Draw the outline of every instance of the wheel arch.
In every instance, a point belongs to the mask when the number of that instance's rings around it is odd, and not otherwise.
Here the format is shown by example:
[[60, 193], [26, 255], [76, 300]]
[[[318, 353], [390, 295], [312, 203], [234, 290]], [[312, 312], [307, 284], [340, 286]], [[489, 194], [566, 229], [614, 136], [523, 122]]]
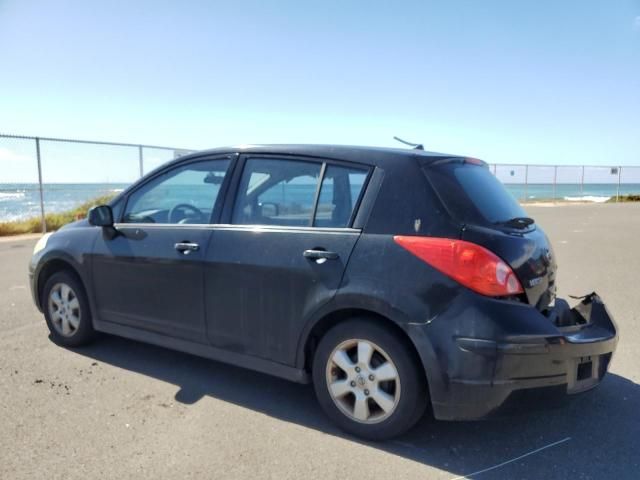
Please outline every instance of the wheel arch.
[[42, 310], [42, 296], [45, 284], [51, 276], [61, 271], [67, 271], [77, 278], [84, 288], [86, 293], [86, 284], [79, 270], [74, 261], [63, 256], [53, 256], [44, 260], [41, 267], [37, 271], [35, 282], [36, 299], [38, 303], [38, 307]]
[[397, 322], [382, 313], [369, 309], [361, 307], [341, 307], [325, 313], [321, 316], [310, 326], [306, 330], [306, 334], [301, 342], [298, 351], [297, 362], [297, 366], [303, 369], [309, 374], [312, 370], [313, 357], [319, 341], [324, 335], [328, 331], [335, 326], [350, 319], [358, 317], [366, 317], [392, 331], [405, 343], [410, 350], [412, 355], [422, 368], [421, 369], [425, 382], [429, 383], [429, 375], [425, 368], [424, 363], [415, 343], [407, 331]]

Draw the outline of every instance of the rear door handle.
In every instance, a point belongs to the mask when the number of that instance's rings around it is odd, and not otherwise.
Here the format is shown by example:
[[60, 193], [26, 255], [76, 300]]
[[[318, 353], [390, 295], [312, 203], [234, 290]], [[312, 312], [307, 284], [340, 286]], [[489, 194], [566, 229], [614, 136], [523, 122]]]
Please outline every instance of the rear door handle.
[[179, 242], [174, 245], [174, 247], [177, 251], [182, 253], [186, 255], [190, 253], [191, 252], [198, 251], [199, 249], [199, 244], [195, 243], [187, 242]]
[[331, 260], [338, 259], [339, 257], [338, 253], [322, 250], [312, 249], [303, 251], [303, 256], [308, 259], [316, 260], [320, 259]]

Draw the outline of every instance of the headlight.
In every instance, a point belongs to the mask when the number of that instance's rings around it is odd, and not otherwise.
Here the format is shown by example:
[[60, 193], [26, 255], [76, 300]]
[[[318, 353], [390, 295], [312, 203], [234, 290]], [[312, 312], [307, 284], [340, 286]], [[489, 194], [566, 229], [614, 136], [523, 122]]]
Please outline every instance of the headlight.
[[35, 246], [33, 252], [34, 255], [41, 251], [46, 247], [48, 239], [52, 234], [53, 232], [49, 233], [47, 233], [42, 236], [38, 241]]

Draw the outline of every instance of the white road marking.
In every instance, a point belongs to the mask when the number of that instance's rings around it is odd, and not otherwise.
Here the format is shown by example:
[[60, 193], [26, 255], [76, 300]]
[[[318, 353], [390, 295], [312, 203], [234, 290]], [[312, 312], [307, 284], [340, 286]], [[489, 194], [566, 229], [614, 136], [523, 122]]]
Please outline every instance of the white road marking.
[[571, 440], [571, 437], [566, 437], [566, 438], [539, 448], [530, 452], [526, 453], [522, 455], [485, 469], [474, 472], [466, 475], [453, 478], [452, 480], [460, 480], [469, 479], [475, 476], [501, 467], [542, 451], [551, 447], [556, 446]]

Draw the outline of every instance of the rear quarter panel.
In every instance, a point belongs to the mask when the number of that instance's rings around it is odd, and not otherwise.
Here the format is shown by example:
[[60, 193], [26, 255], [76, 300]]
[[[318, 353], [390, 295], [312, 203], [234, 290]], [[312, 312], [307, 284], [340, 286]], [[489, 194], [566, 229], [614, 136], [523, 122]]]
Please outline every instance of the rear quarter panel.
[[407, 334], [417, 351], [429, 379], [430, 387], [438, 389], [443, 368], [441, 361], [444, 357], [438, 351], [440, 345], [429, 338], [429, 325], [441, 316], [451, 313], [465, 289], [455, 282], [419, 260], [394, 242], [392, 235], [372, 234], [363, 234], [357, 243], [349, 263], [340, 290], [329, 306], [333, 309], [360, 309], [378, 314], [393, 322]]
[[415, 347], [427, 376], [432, 402], [443, 402], [447, 397], [454, 381], [473, 381], [478, 378], [492, 378], [495, 365], [492, 361], [480, 361], [477, 355], [463, 352], [457, 344], [457, 337], [465, 337], [498, 340], [524, 334], [542, 338], [557, 334], [553, 326], [528, 304], [493, 299], [474, 293], [414, 256], [395, 243], [391, 235], [366, 234], [361, 236], [352, 255], [340, 289], [331, 304], [333, 308], [360, 308], [382, 315], [400, 327], [407, 335]]

